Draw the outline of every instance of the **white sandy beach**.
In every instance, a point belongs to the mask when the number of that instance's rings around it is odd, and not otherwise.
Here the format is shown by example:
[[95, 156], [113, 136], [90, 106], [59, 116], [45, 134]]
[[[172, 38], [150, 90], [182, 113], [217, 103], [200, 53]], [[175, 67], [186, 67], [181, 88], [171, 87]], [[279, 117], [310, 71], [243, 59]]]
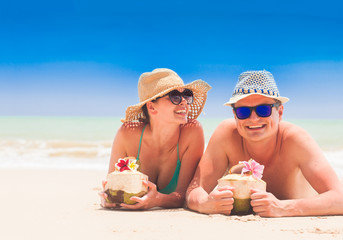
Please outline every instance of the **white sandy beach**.
[[0, 239], [97, 239], [210, 239], [214, 237], [221, 239], [233, 237], [237, 239], [309, 239], [313, 240], [320, 239], [343, 239], [343, 216], [305, 217], [283, 218], [261, 218], [253, 215], [243, 216], [204, 215], [184, 209], [156, 209], [148, 211], [110, 210], [101, 208], [99, 204], [99, 198], [97, 193], [100, 189], [101, 181], [105, 176], [105, 171], [41, 169], [30, 169], [0, 168], [0, 190], [1, 194], [0, 217]]

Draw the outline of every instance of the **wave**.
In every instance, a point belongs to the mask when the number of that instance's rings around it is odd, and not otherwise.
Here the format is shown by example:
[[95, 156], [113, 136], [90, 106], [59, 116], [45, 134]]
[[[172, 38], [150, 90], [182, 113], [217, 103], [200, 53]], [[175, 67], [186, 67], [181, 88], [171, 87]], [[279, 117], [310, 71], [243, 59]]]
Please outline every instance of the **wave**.
[[[112, 142], [110, 141], [87, 141], [43, 140], [30, 140], [18, 139], [16, 140], [0, 140], [0, 167], [19, 167], [42, 168], [65, 168], [88, 169], [96, 169], [107, 170], [110, 157]], [[340, 178], [343, 179], [343, 149], [341, 148], [334, 150], [325, 150], [324, 154]]]
[[336, 151], [324, 151], [324, 154], [331, 166], [333, 167], [340, 179], [343, 179], [343, 150], [340, 150]]
[[71, 141], [49, 140], [26, 140], [21, 139], [17, 140], [0, 140], [0, 167], [31, 167], [76, 168], [99, 168], [103, 169], [107, 168], [108, 162], [110, 158], [111, 147], [112, 143], [109, 141]]

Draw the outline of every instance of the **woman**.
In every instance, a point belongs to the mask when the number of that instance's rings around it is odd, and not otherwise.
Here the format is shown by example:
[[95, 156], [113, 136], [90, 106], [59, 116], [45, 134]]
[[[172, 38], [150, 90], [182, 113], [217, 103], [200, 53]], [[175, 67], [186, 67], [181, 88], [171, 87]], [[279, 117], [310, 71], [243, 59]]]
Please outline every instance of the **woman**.
[[[138, 84], [139, 104], [127, 108], [124, 123], [118, 131], [113, 143], [108, 173], [113, 172], [118, 159], [129, 156], [136, 156], [141, 172], [148, 175], [149, 181], [144, 182], [148, 187], [148, 193], [142, 197], [130, 197], [138, 203], [133, 205], [121, 204], [121, 207], [132, 209], [148, 209], [154, 207], [170, 208], [183, 206], [186, 190], [193, 176], [204, 149], [204, 135], [201, 125], [196, 119], [202, 111], [207, 97], [207, 93], [211, 87], [200, 79], [185, 85], [182, 80], [173, 70], [165, 69], [156, 69], [151, 72], [143, 73], [140, 77]], [[101, 195], [103, 207], [115, 207], [115, 204], [111, 204], [104, 201], [107, 196], [103, 191]]]

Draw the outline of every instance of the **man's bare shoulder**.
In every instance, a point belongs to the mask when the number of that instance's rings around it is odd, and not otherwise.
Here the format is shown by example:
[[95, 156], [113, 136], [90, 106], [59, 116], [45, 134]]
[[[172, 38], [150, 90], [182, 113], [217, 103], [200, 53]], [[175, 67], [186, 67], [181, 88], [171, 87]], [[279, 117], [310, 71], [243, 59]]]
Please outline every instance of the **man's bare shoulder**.
[[289, 122], [282, 121], [281, 123], [280, 121], [279, 129], [283, 139], [286, 140], [290, 140], [288, 141], [294, 140], [292, 141], [298, 140], [302, 141], [311, 136], [302, 128], [301, 127]]
[[237, 136], [239, 136], [237, 129], [236, 123], [234, 119], [228, 119], [224, 120], [218, 125], [213, 134], [212, 137], [220, 140], [229, 140]]
[[234, 119], [227, 119], [223, 120], [217, 127], [216, 130], [218, 130], [223, 131], [221, 130], [232, 131], [237, 130], [237, 128], [236, 123]]
[[281, 141], [283, 148], [286, 152], [290, 152], [291, 151], [300, 155], [301, 151], [303, 153], [304, 151], [309, 153], [312, 152], [318, 152], [319, 148], [317, 144], [309, 133], [305, 130], [299, 126], [296, 125], [288, 122], [281, 122], [280, 125], [280, 129], [279, 127], [280, 133]]

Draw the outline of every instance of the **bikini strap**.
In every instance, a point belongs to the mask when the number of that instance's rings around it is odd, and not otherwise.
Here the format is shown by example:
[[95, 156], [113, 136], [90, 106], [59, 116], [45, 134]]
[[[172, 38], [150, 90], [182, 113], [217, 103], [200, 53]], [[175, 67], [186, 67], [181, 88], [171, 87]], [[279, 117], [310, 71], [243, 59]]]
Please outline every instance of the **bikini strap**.
[[179, 162], [179, 143], [177, 143], [177, 159]]
[[177, 165], [172, 178], [166, 187], [162, 189], [158, 189], [158, 190], [160, 193], [169, 194], [175, 191], [178, 183], [179, 174], [181, 165], [181, 163], [179, 159], [179, 144], [177, 144], [177, 155], [178, 153], [177, 160]]
[[144, 126], [142, 130], [141, 137], [140, 138], [138, 151], [136, 159], [137, 159], [137, 163], [139, 163], [139, 157], [141, 146], [143, 135], [145, 129], [147, 125], [148, 124], [144, 125]]

